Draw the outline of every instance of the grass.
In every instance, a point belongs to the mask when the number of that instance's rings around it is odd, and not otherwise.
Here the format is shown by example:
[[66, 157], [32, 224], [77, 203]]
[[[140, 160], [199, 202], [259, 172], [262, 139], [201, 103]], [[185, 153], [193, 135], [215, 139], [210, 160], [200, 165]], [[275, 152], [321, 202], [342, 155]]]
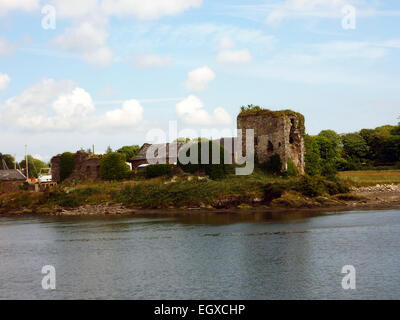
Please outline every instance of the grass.
[[353, 185], [358, 187], [365, 186], [370, 186], [380, 184], [396, 184], [400, 183], [400, 170], [389, 170], [385, 171], [352, 171], [340, 172], [338, 175], [341, 180], [349, 183]]
[[183, 174], [172, 177], [160, 177], [139, 181], [108, 182], [104, 181], [95, 182], [85, 181], [63, 183], [53, 190], [40, 193], [25, 191], [0, 196], [0, 210], [5, 212], [19, 209], [28, 208], [34, 212], [39, 212], [43, 209], [56, 209], [60, 207], [72, 208], [84, 205], [91, 205], [119, 203], [129, 207], [154, 208], [187, 208], [191, 207], [216, 208], [236, 207], [242, 205], [252, 205], [254, 201], [273, 205], [273, 200], [283, 197], [281, 202], [274, 201], [278, 204], [286, 204], [295, 207], [315, 205], [314, 197], [322, 196], [330, 197], [335, 194], [348, 192], [347, 187], [340, 183], [321, 177], [284, 177], [267, 174], [257, 168], [251, 176], [239, 176], [231, 174], [220, 180], [211, 180], [205, 177]]

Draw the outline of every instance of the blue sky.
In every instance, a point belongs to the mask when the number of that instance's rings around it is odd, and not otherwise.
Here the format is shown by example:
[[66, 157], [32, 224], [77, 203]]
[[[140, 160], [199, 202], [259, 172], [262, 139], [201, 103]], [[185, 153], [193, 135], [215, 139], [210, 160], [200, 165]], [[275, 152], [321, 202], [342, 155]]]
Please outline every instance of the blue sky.
[[[352, 132], [364, 128], [397, 123], [400, 112], [400, 62], [400, 5], [398, 1], [330, 0], [215, 1], [203, 0], [115, 0], [44, 1], [36, 0], [0, 0], [0, 121], [1, 131], [0, 152], [13, 154], [21, 159], [26, 143], [31, 153], [45, 160], [60, 152], [87, 148], [94, 144], [97, 152], [102, 152], [109, 144], [114, 148], [129, 144], [141, 144], [148, 140], [147, 133], [154, 128], [167, 129], [169, 121], [177, 120], [179, 129], [189, 128], [198, 130], [205, 128], [233, 130], [236, 126], [236, 117], [241, 105], [254, 104], [273, 109], [293, 109], [306, 115], [306, 131], [312, 135], [328, 128], [341, 132]], [[51, 22], [53, 8], [55, 13], [55, 28], [42, 28]], [[354, 22], [354, 28], [342, 28], [348, 22]]]

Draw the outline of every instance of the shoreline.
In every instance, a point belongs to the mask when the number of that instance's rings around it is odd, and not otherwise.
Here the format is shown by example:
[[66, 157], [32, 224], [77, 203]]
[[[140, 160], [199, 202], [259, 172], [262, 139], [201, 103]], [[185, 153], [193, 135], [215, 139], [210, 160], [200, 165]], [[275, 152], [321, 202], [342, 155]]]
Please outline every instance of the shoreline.
[[354, 194], [360, 196], [360, 200], [356, 200], [342, 201], [336, 204], [323, 205], [289, 206], [270, 206], [263, 204], [233, 206], [229, 208], [204, 208], [200, 207], [188, 208], [169, 208], [147, 209], [146, 208], [126, 207], [120, 204], [106, 204], [86, 205], [73, 208], [58, 207], [46, 208], [37, 211], [29, 208], [24, 208], [6, 211], [0, 209], [0, 217], [31, 216], [125, 216], [146, 216], [150, 215], [155, 216], [195, 215], [218, 214], [234, 214], [245, 213], [249, 214], [262, 213], [270, 213], [275, 214], [297, 212], [330, 212], [363, 210], [385, 210], [400, 209], [400, 192], [396, 191], [377, 191], [375, 187], [370, 187], [370, 190], [355, 190]]
[[[252, 200], [235, 198], [232, 194], [228, 194], [213, 204], [203, 204], [192, 207], [184, 206], [151, 208], [132, 206], [114, 202], [99, 201], [73, 207], [48, 204], [37, 202], [32, 205], [13, 205], [0, 207], [0, 216], [107, 216], [145, 216], [152, 215], [157, 216], [190, 215], [260, 213], [283, 214], [293, 212], [330, 212], [360, 210], [381, 210], [400, 209], [400, 184], [378, 184], [374, 186], [360, 187], [352, 187], [349, 193], [339, 194], [331, 196], [306, 197], [297, 192], [287, 191], [279, 197], [267, 202], [258, 195], [253, 195]], [[40, 197], [39, 193], [31, 193], [31, 197]]]

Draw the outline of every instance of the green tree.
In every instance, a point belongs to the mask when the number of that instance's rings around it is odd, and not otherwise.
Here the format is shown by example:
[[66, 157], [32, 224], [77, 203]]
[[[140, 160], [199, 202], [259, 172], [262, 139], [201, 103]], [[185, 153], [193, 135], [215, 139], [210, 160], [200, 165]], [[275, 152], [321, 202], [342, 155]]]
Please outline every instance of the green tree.
[[317, 175], [321, 173], [321, 160], [319, 148], [315, 138], [311, 136], [306, 134], [305, 137], [305, 147], [306, 151], [305, 158], [305, 172], [310, 175]]
[[368, 154], [368, 146], [366, 142], [362, 136], [360, 134], [356, 133], [349, 133], [351, 134], [347, 134], [342, 137], [343, 145], [343, 150], [347, 156], [351, 158], [354, 157], [361, 159], [365, 159], [365, 158]]
[[393, 129], [392, 130], [392, 135], [400, 135], [400, 121], [397, 126]]
[[337, 162], [338, 154], [337, 146], [335, 142], [324, 136], [317, 135], [314, 139], [315, 142], [318, 147], [320, 159], [321, 171], [322, 175], [330, 177], [335, 175], [337, 171], [336, 162]]
[[107, 180], [121, 180], [129, 177], [130, 173], [130, 168], [126, 163], [126, 159], [125, 154], [115, 152], [106, 153], [102, 158], [100, 162], [100, 174], [102, 179]]
[[[47, 164], [44, 162], [38, 159], [33, 158], [31, 155], [29, 155], [27, 156], [28, 160], [29, 178], [35, 177], [36, 179], [42, 168], [47, 168]], [[21, 168], [26, 168], [26, 162], [24, 158], [19, 164]]]
[[116, 152], [121, 153], [125, 155], [127, 160], [133, 160], [136, 155], [137, 155], [140, 150], [140, 147], [137, 145], [133, 145], [131, 146], [124, 146], [118, 149]]
[[3, 168], [3, 161], [4, 161], [8, 169], [14, 169], [15, 158], [12, 155], [8, 154], [4, 154], [0, 153], [0, 169], [5, 169], [7, 168]]
[[73, 171], [73, 170], [75, 166], [75, 157], [73, 153], [69, 152], [65, 152], [61, 155], [60, 162], [60, 180], [63, 181], [69, 177]]
[[341, 136], [338, 134], [333, 130], [324, 130], [320, 132], [318, 136], [322, 136], [328, 138], [335, 146], [337, 148], [340, 146], [341, 142]]

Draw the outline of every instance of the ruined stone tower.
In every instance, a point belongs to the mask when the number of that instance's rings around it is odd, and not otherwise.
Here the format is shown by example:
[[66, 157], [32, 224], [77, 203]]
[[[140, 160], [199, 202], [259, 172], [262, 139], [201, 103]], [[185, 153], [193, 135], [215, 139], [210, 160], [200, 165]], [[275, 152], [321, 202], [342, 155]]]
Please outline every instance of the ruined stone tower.
[[289, 158], [300, 173], [303, 174], [305, 165], [304, 158], [305, 153], [304, 140], [304, 116], [299, 113], [290, 110], [272, 111], [258, 107], [250, 106], [241, 110], [237, 118], [237, 128], [242, 129], [244, 137], [245, 129], [254, 129], [254, 139], [255, 155], [260, 163], [267, 161], [269, 157], [276, 153], [280, 156], [282, 163], [282, 170], [286, 172]]

